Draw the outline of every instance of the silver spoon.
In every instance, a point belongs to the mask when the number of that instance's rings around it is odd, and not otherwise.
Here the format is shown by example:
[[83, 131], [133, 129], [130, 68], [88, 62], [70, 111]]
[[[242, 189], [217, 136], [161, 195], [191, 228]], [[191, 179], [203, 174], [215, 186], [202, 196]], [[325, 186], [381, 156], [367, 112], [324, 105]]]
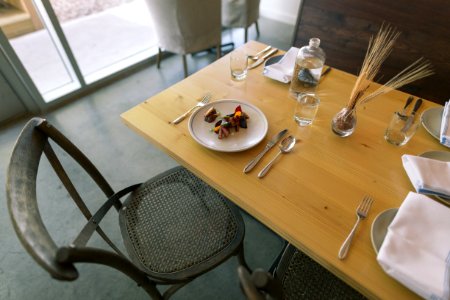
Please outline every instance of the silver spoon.
[[268, 51], [273, 47], [270, 46], [268, 46], [259, 52], [253, 55], [247, 55], [247, 58], [251, 60], [257, 61], [259, 58], [259, 56]]
[[259, 172], [258, 177], [261, 178], [266, 174], [273, 164], [280, 154], [284, 154], [288, 153], [294, 148], [296, 141], [295, 137], [291, 136], [289, 136], [284, 139], [281, 142], [279, 146], [280, 150], [274, 158]]

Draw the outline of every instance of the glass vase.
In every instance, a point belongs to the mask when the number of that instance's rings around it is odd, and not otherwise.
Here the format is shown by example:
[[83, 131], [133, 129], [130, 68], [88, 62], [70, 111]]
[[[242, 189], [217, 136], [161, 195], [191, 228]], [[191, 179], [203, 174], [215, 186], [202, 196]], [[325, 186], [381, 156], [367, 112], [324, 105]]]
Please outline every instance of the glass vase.
[[354, 108], [344, 107], [333, 117], [331, 126], [333, 132], [339, 136], [343, 137], [347, 137], [353, 133], [356, 126], [357, 117], [356, 116], [356, 109]]

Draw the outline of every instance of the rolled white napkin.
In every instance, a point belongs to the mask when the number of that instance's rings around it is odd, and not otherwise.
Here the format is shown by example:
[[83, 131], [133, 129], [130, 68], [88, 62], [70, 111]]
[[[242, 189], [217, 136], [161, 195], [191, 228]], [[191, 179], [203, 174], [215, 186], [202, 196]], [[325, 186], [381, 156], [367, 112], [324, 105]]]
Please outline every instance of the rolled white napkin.
[[263, 73], [266, 76], [275, 80], [285, 83], [290, 83], [294, 69], [296, 57], [299, 49], [300, 48], [292, 47], [284, 55], [279, 62], [266, 66], [265, 67]]
[[444, 146], [450, 147], [450, 101], [446, 101], [443, 112], [441, 124], [440, 139], [441, 144], [446, 145]]
[[450, 208], [443, 205], [423, 195], [410, 192], [407, 196], [394, 219], [388, 228], [388, 232], [377, 256], [377, 260], [385, 272], [425, 299], [450, 300]]
[[[418, 156], [408, 155], [404, 154], [402, 158], [404, 168], [409, 177], [411, 182], [418, 193], [432, 194], [445, 197], [450, 197], [450, 162], [446, 162], [428, 158]], [[449, 240], [450, 238], [450, 232], [449, 234]]]

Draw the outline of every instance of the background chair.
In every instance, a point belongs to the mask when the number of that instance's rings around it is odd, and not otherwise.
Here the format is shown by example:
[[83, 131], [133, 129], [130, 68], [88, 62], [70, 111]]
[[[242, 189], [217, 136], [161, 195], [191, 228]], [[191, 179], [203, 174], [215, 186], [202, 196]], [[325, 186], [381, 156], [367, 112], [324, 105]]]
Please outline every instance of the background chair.
[[220, 21], [221, 15], [221, 8], [220, 0], [146, 0], [148, 6], [152, 17], [154, 26], [159, 43], [157, 62], [157, 67], [160, 68], [162, 49], [171, 52], [182, 55], [184, 71], [184, 75], [186, 78], [188, 74], [186, 58], [186, 54], [202, 51], [213, 47], [217, 47], [217, 59], [221, 56], [220, 46], [221, 42], [221, 25]]
[[254, 22], [256, 29], [258, 38], [260, 33], [258, 24], [260, 0], [222, 0], [222, 26], [232, 28], [244, 28], [245, 32], [245, 43], [248, 39], [248, 29]]
[[[19, 239], [32, 258], [54, 278], [59, 280], [70, 281], [77, 279], [79, 275], [74, 264], [82, 262], [106, 265], [128, 275], [154, 299], [168, 298], [177, 290], [193, 279], [217, 266], [233, 255], [237, 255], [241, 264], [246, 265], [243, 254], [244, 223], [236, 207], [228, 203], [227, 199], [184, 168], [177, 167], [167, 171], [144, 183], [133, 185], [115, 193], [110, 185], [84, 154], [56, 129], [44, 119], [33, 118], [24, 127], [14, 147], [7, 174], [7, 189], [8, 207], [14, 228]], [[57, 245], [45, 226], [44, 221], [38, 208], [37, 191], [37, 183], [44, 183], [37, 176], [42, 154], [46, 156], [49, 162], [76, 205], [88, 221], [72, 242], [64, 245]], [[89, 209], [94, 203], [86, 203], [81, 197], [63, 166], [69, 156], [87, 173], [105, 196], [104, 202], [96, 204], [101, 206], [94, 214]], [[113, 207], [118, 211], [120, 227], [127, 256], [116, 246], [100, 226], [103, 217]], [[96, 231], [109, 246], [107, 250], [86, 245]], [[172, 284], [162, 296], [156, 287], [156, 284]], [[73, 221], [74, 216], [61, 216], [67, 222]], [[60, 216], [55, 212], [45, 211], [45, 215]], [[86, 179], [90, 178], [78, 173], [73, 177]], [[128, 194], [123, 203], [121, 199]]]
[[248, 299], [253, 300], [278, 299], [322, 299], [326, 300], [333, 299], [366, 299], [366, 298], [303, 253], [298, 250], [293, 246], [289, 244], [285, 249], [273, 274], [260, 269], [256, 270], [250, 275], [246, 268], [242, 266], [238, 266], [238, 273], [242, 290]]

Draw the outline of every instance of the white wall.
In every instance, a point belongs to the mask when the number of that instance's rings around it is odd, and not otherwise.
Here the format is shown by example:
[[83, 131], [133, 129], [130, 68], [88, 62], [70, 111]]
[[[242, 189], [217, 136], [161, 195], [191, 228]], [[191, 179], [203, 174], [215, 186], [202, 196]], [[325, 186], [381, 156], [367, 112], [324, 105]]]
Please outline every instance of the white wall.
[[261, 0], [260, 5], [260, 15], [268, 18], [276, 20], [281, 22], [290, 24], [295, 25], [297, 19], [297, 15], [301, 0]]

